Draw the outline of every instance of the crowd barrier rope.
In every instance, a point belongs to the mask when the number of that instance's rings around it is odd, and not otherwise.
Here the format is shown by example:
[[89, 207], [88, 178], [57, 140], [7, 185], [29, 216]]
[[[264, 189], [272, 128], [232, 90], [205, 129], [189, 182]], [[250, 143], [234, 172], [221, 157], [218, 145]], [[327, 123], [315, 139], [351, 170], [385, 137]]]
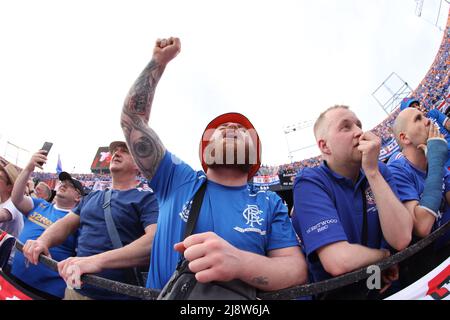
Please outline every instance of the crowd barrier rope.
[[[450, 220], [429, 235], [403, 250], [375, 264], [326, 280], [314, 283], [306, 284], [275, 291], [267, 292], [259, 292], [258, 299], [265, 300], [284, 300], [295, 299], [301, 297], [314, 295], [343, 287], [367, 278], [373, 273], [369, 271], [369, 267], [376, 266], [382, 271], [412, 256], [431, 244], [438, 238], [450, 229]], [[91, 285], [117, 293], [126, 295], [143, 300], [155, 300], [161, 291], [110, 280], [90, 274], [84, 274], [80, 277], [82, 282]], [[51, 269], [57, 272], [57, 262], [41, 254], [39, 257], [39, 262]], [[16, 240], [15, 246], [21, 253], [23, 250], [23, 245], [20, 241]]]

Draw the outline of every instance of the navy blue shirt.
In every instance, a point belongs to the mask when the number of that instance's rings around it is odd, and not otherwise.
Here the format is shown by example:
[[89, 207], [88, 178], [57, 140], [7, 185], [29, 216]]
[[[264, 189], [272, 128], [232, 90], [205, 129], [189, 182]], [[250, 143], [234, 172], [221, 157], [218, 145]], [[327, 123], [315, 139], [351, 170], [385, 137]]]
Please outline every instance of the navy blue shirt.
[[[150, 191], [139, 190], [135, 188], [123, 191], [117, 190], [112, 190], [111, 199], [111, 213], [121, 240], [124, 246], [128, 245], [145, 234], [146, 227], [157, 222], [158, 214], [158, 204], [155, 195]], [[80, 216], [80, 233], [78, 241], [77, 256], [82, 257], [90, 256], [114, 249], [113, 245], [109, 236], [105, 220], [103, 207], [105, 191], [95, 191], [84, 197], [78, 206], [72, 211]], [[87, 285], [83, 285], [79, 292], [94, 299], [132, 299], [129, 297], [115, 294], [109, 291], [100, 289]], [[98, 274], [99, 276], [122, 282], [128, 282], [127, 273], [124, 269], [108, 269]]]
[[[324, 270], [315, 250], [325, 246], [340, 241], [347, 241], [354, 244], [362, 244], [363, 202], [361, 187], [365, 192], [365, 196], [367, 208], [367, 247], [379, 249], [388, 246], [383, 237], [374, 196], [362, 169], [356, 183], [334, 172], [324, 162], [317, 168], [306, 168], [297, 174], [294, 184], [294, 205], [295, 211], [292, 222], [297, 233], [303, 243], [311, 276], [314, 282], [323, 280], [333, 277]], [[397, 192], [392, 176], [387, 168], [383, 163], [379, 161], [379, 168], [382, 175], [395, 193]]]

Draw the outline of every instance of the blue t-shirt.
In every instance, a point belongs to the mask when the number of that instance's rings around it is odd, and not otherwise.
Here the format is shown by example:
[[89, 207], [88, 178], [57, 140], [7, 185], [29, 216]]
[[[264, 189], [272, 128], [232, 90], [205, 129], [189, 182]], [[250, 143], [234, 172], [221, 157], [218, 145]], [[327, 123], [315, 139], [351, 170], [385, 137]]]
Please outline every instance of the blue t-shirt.
[[[34, 265], [30, 263], [28, 267], [25, 266], [25, 258], [21, 252], [16, 250], [11, 272], [15, 276], [27, 284], [44, 292], [63, 298], [66, 285], [63, 279], [59, 276], [58, 272], [53, 271], [42, 264]], [[51, 204], [42, 199], [36, 198], [32, 198], [34, 207], [26, 216], [24, 223], [24, 227], [18, 239], [24, 244], [27, 240], [35, 240], [51, 225], [58, 220], [64, 217], [70, 211], [56, 208], [54, 204]], [[57, 261], [61, 261], [75, 255], [76, 247], [76, 240], [77, 234], [68, 237], [64, 243], [49, 250], [52, 258]]]
[[392, 162], [397, 160], [405, 156], [403, 154], [401, 151], [397, 151], [395, 152], [394, 152], [388, 160], [387, 165], [389, 166]]
[[[427, 173], [417, 168], [405, 157], [404, 157], [389, 164], [389, 168], [393, 175], [399, 193], [399, 197], [402, 202], [410, 201], [413, 200], [420, 201], [423, 193]], [[442, 195], [443, 199], [439, 211], [443, 214], [441, 218], [436, 220], [433, 226], [432, 230], [434, 230], [450, 219], [450, 210], [445, 199], [445, 193], [450, 190], [450, 173], [447, 169], [443, 168], [445, 172], [442, 190], [443, 191]], [[437, 240], [436, 239], [435, 248], [440, 248], [444, 242], [449, 240], [450, 232], [445, 232], [447, 233]]]
[[[295, 212], [292, 220], [294, 227], [304, 246], [311, 277], [314, 282], [320, 281], [333, 277], [324, 270], [316, 251], [322, 247], [340, 241], [347, 241], [354, 244], [362, 244], [363, 210], [363, 200], [361, 188], [365, 191], [367, 210], [367, 247], [379, 249], [388, 246], [383, 237], [374, 196], [362, 169], [356, 184], [351, 180], [332, 171], [324, 161], [318, 168], [306, 168], [297, 174], [294, 184], [294, 204]], [[383, 163], [379, 161], [379, 168], [382, 175], [396, 194], [396, 189], [392, 176], [387, 168]]]
[[[146, 227], [157, 222], [158, 214], [158, 205], [154, 192], [135, 189], [135, 188], [123, 191], [117, 190], [112, 190], [110, 206], [112, 215], [121, 240], [124, 246], [128, 245], [145, 234]], [[114, 249], [108, 233], [105, 220], [103, 207], [105, 191], [95, 191], [84, 197], [78, 206], [72, 211], [80, 216], [80, 233], [78, 241], [77, 256], [82, 257], [90, 256]], [[111, 292], [87, 285], [83, 285], [79, 292], [94, 299], [133, 299], [124, 295], [118, 295]], [[129, 270], [123, 269], [107, 269], [96, 275], [113, 280], [123, 282], [129, 282]]]
[[[265, 255], [271, 250], [299, 245], [287, 213], [287, 209], [278, 195], [269, 191], [258, 191], [247, 185], [235, 187], [229, 187], [208, 181], [198, 220], [193, 233], [212, 231], [237, 248], [259, 254]], [[157, 232], [154, 241], [147, 287], [161, 289], [173, 273], [180, 258], [180, 254], [173, 249], [175, 243], [182, 241], [187, 220], [194, 195], [201, 185], [206, 182], [206, 177], [203, 171], [196, 172], [189, 166], [167, 151], [150, 183], [158, 199], [161, 213], [158, 220]]]

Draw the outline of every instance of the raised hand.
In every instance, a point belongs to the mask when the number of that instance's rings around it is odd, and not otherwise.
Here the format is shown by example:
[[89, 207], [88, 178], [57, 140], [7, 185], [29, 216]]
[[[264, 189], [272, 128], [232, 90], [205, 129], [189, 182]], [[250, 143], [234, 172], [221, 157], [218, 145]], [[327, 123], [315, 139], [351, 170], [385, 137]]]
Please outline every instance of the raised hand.
[[362, 167], [366, 175], [378, 171], [378, 158], [381, 146], [381, 142], [379, 138], [374, 134], [370, 132], [364, 132], [360, 137], [359, 142], [358, 149], [362, 154]]
[[179, 38], [171, 37], [167, 39], [157, 39], [153, 52], [153, 59], [156, 63], [161, 65], [165, 65], [178, 55], [181, 49], [181, 43]]
[[29, 162], [26, 166], [25, 169], [29, 171], [29, 172], [33, 172], [36, 166], [37, 168], [43, 169], [42, 165], [43, 166], [46, 163], [47, 159], [46, 153], [48, 153], [44, 150], [39, 150], [32, 156]]
[[[444, 139], [444, 135], [440, 133], [438, 125], [433, 122], [430, 122], [428, 136], [427, 142], [431, 139], [435, 138], [439, 138]], [[427, 156], [427, 148], [426, 144], [421, 144], [416, 147], [419, 149], [421, 149]]]

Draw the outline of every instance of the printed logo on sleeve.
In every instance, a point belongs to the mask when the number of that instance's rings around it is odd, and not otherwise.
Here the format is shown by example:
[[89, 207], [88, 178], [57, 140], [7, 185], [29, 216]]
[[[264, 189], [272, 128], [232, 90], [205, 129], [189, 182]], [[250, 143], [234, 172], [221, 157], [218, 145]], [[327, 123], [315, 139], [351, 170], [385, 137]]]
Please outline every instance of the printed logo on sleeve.
[[306, 230], [306, 233], [316, 232], [319, 233], [327, 229], [328, 229], [329, 225], [338, 223], [338, 220], [336, 219], [328, 219], [323, 221], [322, 221], [312, 226]]

